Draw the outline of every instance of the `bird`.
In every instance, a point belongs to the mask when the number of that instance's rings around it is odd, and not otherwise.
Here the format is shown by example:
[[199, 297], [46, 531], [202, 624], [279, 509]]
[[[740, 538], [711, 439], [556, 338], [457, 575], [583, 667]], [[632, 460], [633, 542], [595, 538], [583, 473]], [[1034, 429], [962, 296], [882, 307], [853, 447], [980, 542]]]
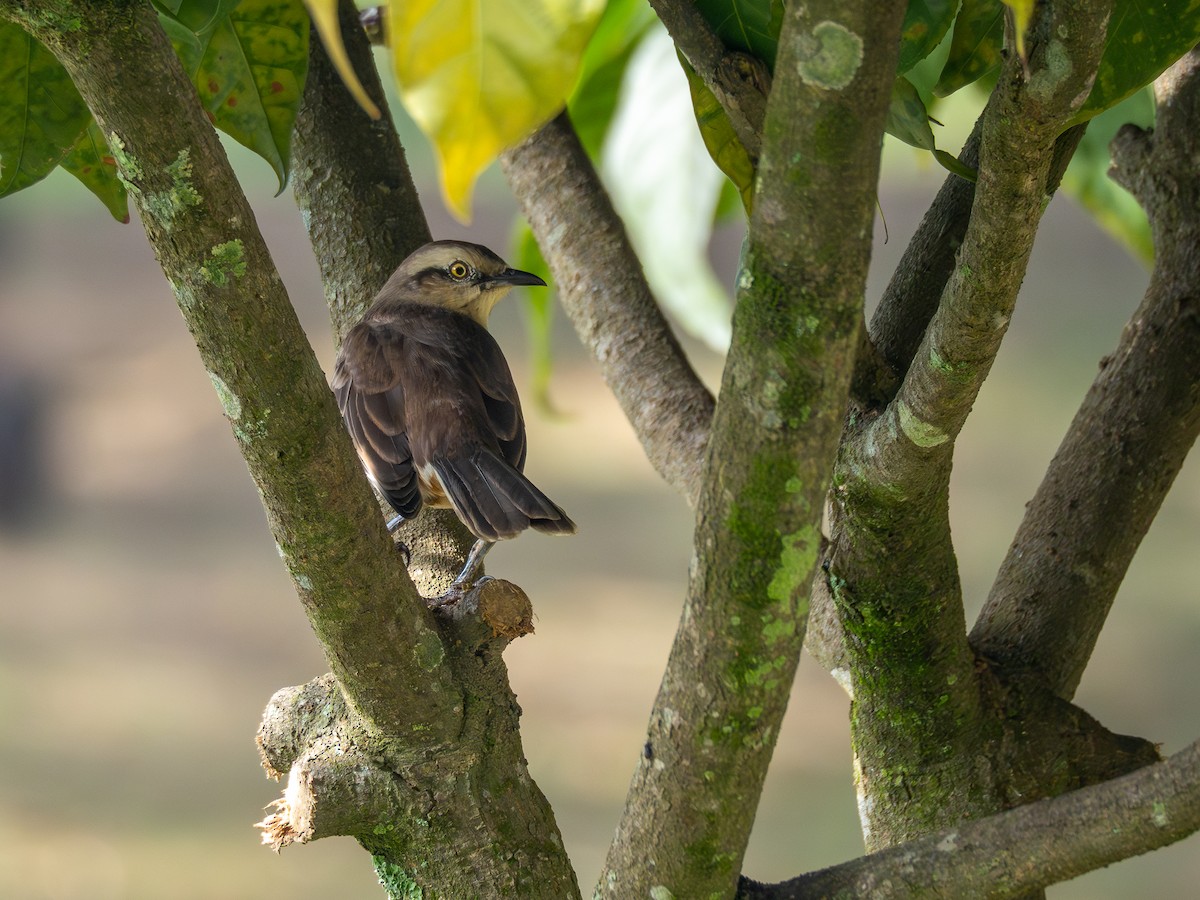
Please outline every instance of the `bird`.
[[577, 528], [570, 518], [523, 474], [527, 448], [524, 420], [516, 387], [501, 348], [486, 327], [493, 306], [515, 286], [546, 286], [546, 282], [535, 274], [514, 269], [487, 247], [462, 241], [444, 240], [427, 243], [405, 258], [361, 318], [346, 334], [336, 358], [332, 385], [343, 420], [369, 478], [397, 514], [387, 525], [390, 532], [425, 506], [451, 508], [477, 539], [450, 590], [469, 584], [488, 550], [499, 540], [512, 538], [529, 528], [552, 535], [573, 534]]

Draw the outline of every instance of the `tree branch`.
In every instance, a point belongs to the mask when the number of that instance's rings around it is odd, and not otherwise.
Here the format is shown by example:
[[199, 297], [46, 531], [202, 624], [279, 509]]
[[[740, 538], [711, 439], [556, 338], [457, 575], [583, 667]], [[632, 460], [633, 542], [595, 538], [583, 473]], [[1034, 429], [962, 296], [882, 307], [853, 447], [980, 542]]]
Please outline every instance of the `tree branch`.
[[891, 898], [968, 897], [1013, 898], [1170, 844], [1200, 830], [1200, 745], [1198, 741], [1168, 759], [1110, 781], [961, 825], [856, 860], [770, 886], [743, 880], [738, 895], [743, 900], [796, 900], [836, 896], [887, 896]]
[[694, 544], [694, 560], [682, 619], [651, 718], [645, 752], [634, 775], [624, 814], [596, 891], [602, 896], [723, 896], [732, 893], [803, 640], [808, 590], [817, 559], [823, 503], [842, 427], [861, 322], [884, 119], [891, 93], [904, 4], [793, 3], [782, 24], [776, 80], [768, 106], [758, 194], [750, 224], [746, 261], [739, 278], [732, 340], [710, 439]]
[[1114, 144], [1116, 171], [1147, 210], [1153, 229], [1157, 260], [1144, 299], [1124, 330], [1116, 351], [1106, 358], [1030, 505], [971, 636], [977, 650], [1009, 667], [1037, 669], [1064, 698], [1073, 695], [1127, 568], [1200, 431], [1200, 226], [1200, 182], [1195, 165], [1200, 150], [1200, 56], [1194, 49], [1156, 82], [1157, 124], [1152, 135], [1131, 128], [1121, 132]]
[[565, 112], [523, 143], [503, 153], [501, 165], [553, 273], [561, 300], [584, 345], [590, 350], [656, 470], [694, 506], [700, 491], [701, 469], [715, 401], [695, 373], [655, 301], [622, 225]]
[[372, 120], [350, 97], [314, 29], [310, 42], [309, 71], [295, 127], [292, 172], [293, 188], [319, 265], [332, 320], [335, 342], [354, 324], [395, 269], [413, 251], [432, 239], [387, 103], [369, 43], [352, 0], [341, 0], [337, 7], [347, 56], [369, 96], [383, 113], [379, 120]]
[[[973, 763], [983, 742], [1000, 739], [1003, 726], [982, 704], [981, 681], [967, 640], [959, 577], [948, 524], [949, 480], [954, 441], [998, 350], [1019, 289], [1043, 206], [1058, 137], [1085, 96], [1103, 49], [1107, 7], [1101, 4], [1039, 4], [1028, 68], [1012, 53], [982, 119], [978, 183], [957, 263], [910, 365], [903, 339], [888, 351], [908, 371], [894, 400], [878, 416], [869, 411], [851, 422], [835, 479], [829, 583], [843, 629], [853, 689], [852, 723], [868, 849], [876, 849], [997, 810], [1006, 775], [982, 770]], [[1045, 59], [1049, 43], [1070, 63]]]
[[458, 732], [462, 715], [459, 691], [444, 660], [435, 624], [404, 574], [378, 516], [323, 375], [296, 318], [247, 203], [194, 91], [148, 3], [88, 0], [28, 3], [8, 0], [0, 8], [44, 42], [67, 68], [105, 133], [147, 233], [214, 384], [262, 498], [272, 532], [312, 624], [350, 703], [369, 725], [410, 722], [428, 745], [438, 745]]
[[[891, 400], [899, 379], [903, 378], [933, 316], [952, 272], [969, 222], [975, 193], [975, 183], [951, 174], [946, 179], [906, 249], [883, 295], [870, 323], [871, 341], [890, 370], [888, 381], [895, 381], [892, 391], [884, 399]], [[1086, 127], [1084, 123], [1067, 130], [1056, 142], [1045, 191], [1047, 197], [1056, 191]], [[977, 169], [982, 122], [981, 115], [958, 157], [966, 165]], [[856, 375], [857, 382], [879, 384], [880, 376], [872, 372]], [[871, 357], [860, 357], [860, 366], [871, 361]], [[863, 401], [876, 399], [865, 395]]]
[[762, 130], [770, 87], [770, 78], [764, 62], [726, 48], [696, 5], [688, 0], [649, 0], [651, 5], [667, 29], [676, 46], [725, 110], [736, 135], [752, 161], [757, 163], [761, 151]]

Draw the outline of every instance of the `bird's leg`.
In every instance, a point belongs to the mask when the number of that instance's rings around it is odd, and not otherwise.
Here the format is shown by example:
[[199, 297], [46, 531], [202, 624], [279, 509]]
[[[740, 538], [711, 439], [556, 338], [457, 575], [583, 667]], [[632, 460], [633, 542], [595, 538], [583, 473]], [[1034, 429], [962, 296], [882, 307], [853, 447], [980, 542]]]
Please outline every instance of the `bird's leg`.
[[403, 515], [397, 515], [388, 521], [386, 526], [389, 533], [394, 533], [399, 526], [404, 520]]
[[462, 570], [453, 582], [452, 587], [460, 587], [470, 583], [476, 570], [478, 569], [489, 550], [494, 546], [494, 542], [485, 541], [479, 538], [474, 544], [465, 562]]

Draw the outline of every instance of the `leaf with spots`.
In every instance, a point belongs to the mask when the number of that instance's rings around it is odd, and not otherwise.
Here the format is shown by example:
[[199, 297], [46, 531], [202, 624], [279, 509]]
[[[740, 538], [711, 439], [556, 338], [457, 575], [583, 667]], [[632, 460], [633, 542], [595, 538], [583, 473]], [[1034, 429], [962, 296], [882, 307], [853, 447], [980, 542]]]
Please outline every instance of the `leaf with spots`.
[[1079, 113], [1074, 117], [1072, 124], [1086, 121], [1101, 112], [1114, 106], [1151, 82], [1169, 66], [1200, 41], [1200, 4], [1192, 0], [1116, 0], [1110, 21], [1105, 48], [1092, 91]]
[[954, 21], [960, 0], [910, 0], [902, 26], [898, 73], [903, 74], [929, 55], [941, 43]]
[[999, 0], [965, 0], [955, 20], [949, 55], [932, 93], [938, 97], [945, 97], [999, 69], [1004, 38], [1004, 10]]
[[[302, 93], [308, 65], [309, 18], [301, 0], [233, 0], [164, 2], [174, 16], [159, 13], [212, 121], [220, 129], [265, 159], [277, 174], [281, 191], [287, 180], [292, 129]], [[194, 40], [179, 35], [182, 28], [191, 32]]]
[[129, 219], [127, 190], [118, 177], [116, 163], [98, 125], [92, 120], [60, 165], [88, 188], [105, 206], [117, 221], [128, 224]]
[[51, 53], [19, 27], [0, 19], [0, 197], [36, 183], [50, 173], [69, 152], [91, 120], [90, 112], [68, 74]]

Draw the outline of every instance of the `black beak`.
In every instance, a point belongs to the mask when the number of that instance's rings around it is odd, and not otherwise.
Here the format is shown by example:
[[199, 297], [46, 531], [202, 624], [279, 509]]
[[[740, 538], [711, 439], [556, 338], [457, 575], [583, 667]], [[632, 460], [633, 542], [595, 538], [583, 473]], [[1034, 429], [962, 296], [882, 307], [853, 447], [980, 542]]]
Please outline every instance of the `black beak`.
[[527, 272], [510, 268], [488, 279], [491, 284], [497, 286], [521, 286], [526, 285], [547, 286], [546, 282], [537, 275]]

